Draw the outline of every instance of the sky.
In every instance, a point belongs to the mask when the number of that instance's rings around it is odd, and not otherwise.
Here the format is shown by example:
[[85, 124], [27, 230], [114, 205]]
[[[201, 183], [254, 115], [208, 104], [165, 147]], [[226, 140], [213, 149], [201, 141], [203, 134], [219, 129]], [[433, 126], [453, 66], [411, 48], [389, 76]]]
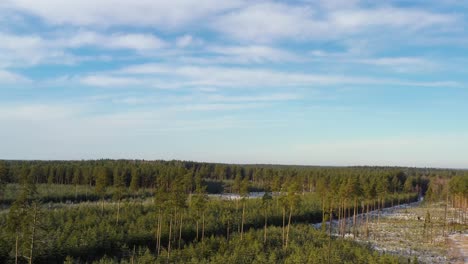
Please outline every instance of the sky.
[[320, 165], [373, 165], [468, 168], [468, 2], [452, 0], [298, 0], [292, 1], [222, 0], [138, 0], [79, 0], [1, 0], [0, 8], [0, 159], [175, 159], [215, 162]]

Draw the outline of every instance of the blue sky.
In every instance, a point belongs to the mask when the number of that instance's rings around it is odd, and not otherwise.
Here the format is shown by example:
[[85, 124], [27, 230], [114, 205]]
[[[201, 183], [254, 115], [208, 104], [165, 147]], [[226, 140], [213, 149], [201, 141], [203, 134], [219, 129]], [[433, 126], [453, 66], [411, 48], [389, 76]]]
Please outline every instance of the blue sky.
[[219, 162], [330, 165], [388, 165], [468, 168], [466, 153], [468, 149], [468, 56], [468, 2], [451, 0], [425, 1], [313, 0], [307, 1], [182, 0], [162, 1], [87, 0], [73, 1], [49, 0], [2, 0], [0, 7], [0, 159], [84, 159], [107, 158], [176, 159]]

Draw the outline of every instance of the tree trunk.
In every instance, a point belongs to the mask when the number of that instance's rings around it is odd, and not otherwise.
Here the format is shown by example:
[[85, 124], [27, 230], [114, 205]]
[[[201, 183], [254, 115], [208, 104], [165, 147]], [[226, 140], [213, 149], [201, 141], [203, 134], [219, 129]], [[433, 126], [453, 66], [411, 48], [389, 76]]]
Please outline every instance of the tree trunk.
[[447, 213], [448, 207], [447, 209], [448, 205], [448, 191], [447, 189], [446, 200], [444, 212], [444, 222], [443, 231], [443, 235], [445, 238], [445, 234], [447, 223]]
[[282, 233], [282, 237], [283, 247], [285, 244], [285, 216], [286, 212], [285, 211], [285, 207], [283, 207], [283, 218]]
[[325, 225], [325, 200], [326, 199], [322, 198], [322, 226]]
[[117, 204], [117, 213], [116, 224], [117, 226], [119, 221], [120, 207], [120, 199], [118, 199]]
[[292, 212], [292, 208], [290, 208], [289, 216], [288, 221], [287, 231], [286, 238], [285, 249], [287, 249], [288, 245], [289, 238], [290, 228], [291, 222]]
[[267, 238], [267, 210], [265, 210], [265, 216], [264, 231], [264, 244], [266, 244]]
[[[236, 218], [237, 218], [239, 210], [239, 199], [236, 199]], [[236, 220], [237, 224], [238, 233], [241, 233], [241, 227], [237, 221]]]
[[378, 200], [377, 202], [378, 210], [377, 208], [378, 214], [377, 223], [377, 227], [379, 227], [380, 223], [380, 200]]
[[242, 207], [242, 212], [241, 227], [241, 242], [243, 239], [244, 223], [245, 213], [245, 202], [243, 202]]
[[354, 199], [353, 218], [353, 234], [355, 238], [356, 236], [356, 213], [357, 207], [358, 201], [357, 203], [357, 198]]
[[328, 250], [328, 263], [331, 264], [331, 241], [332, 225], [333, 213], [332, 209], [333, 205], [334, 204], [330, 203], [330, 212], [329, 210], [330, 218], [329, 233]]
[[172, 228], [172, 225], [173, 217], [172, 215], [170, 219], [169, 230], [168, 242], [167, 255], [167, 262], [165, 263], [169, 263], [171, 247]]
[[159, 209], [158, 221], [157, 234], [157, 253], [158, 257], [160, 255], [161, 245], [162, 221], [162, 216], [161, 209]]
[[178, 243], [178, 247], [180, 250], [181, 244], [182, 228], [183, 220], [183, 214], [181, 211], [180, 218], [179, 234]]
[[33, 262], [33, 255], [35, 238], [35, 234], [37, 222], [37, 211], [38, 211], [36, 202], [35, 204], [34, 202], [33, 217], [32, 226], [31, 237], [31, 241], [29, 259], [29, 264], [32, 264]]
[[158, 248], [159, 250], [159, 215], [158, 213], [157, 220], [156, 231], [155, 236], [156, 242], [156, 246], [155, 250], [158, 255], [159, 255]]
[[343, 202], [339, 201], [338, 210], [338, 226], [337, 235], [340, 235], [341, 229], [341, 214], [342, 210], [341, 205], [342, 207], [342, 203]]
[[16, 232], [15, 248], [15, 264], [18, 264], [18, 250], [19, 234], [17, 233]]
[[367, 203], [367, 208], [366, 212], [367, 210], [366, 217], [366, 236], [368, 239], [369, 235], [369, 230], [368, 226], [369, 220], [369, 203]]
[[333, 216], [333, 212], [332, 208], [333, 208], [332, 204], [330, 204], [329, 215], [330, 215], [329, 219], [330, 217], [329, 222], [329, 235], [331, 238], [332, 230], [332, 224]]
[[196, 241], [200, 240], [199, 239], [199, 222], [198, 217], [197, 215], [196, 226]]
[[227, 227], [227, 241], [229, 241], [230, 229], [230, 222], [228, 218]]
[[202, 216], [202, 240], [201, 238], [202, 244], [204, 240], [205, 226], [205, 214], [203, 211]]
[[131, 264], [134, 264], [135, 248], [135, 245], [134, 245], [131, 259]]
[[[348, 227], [346, 224], [346, 221], [345, 223], [345, 229], [346, 233], [351, 233], [351, 226]], [[351, 218], [351, 207], [348, 207], [348, 215], [347, 213], [348, 218]], [[346, 231], [346, 228], [348, 228], [348, 231]], [[354, 217], [353, 220], [354, 222]], [[350, 223], [349, 225], [351, 225]]]

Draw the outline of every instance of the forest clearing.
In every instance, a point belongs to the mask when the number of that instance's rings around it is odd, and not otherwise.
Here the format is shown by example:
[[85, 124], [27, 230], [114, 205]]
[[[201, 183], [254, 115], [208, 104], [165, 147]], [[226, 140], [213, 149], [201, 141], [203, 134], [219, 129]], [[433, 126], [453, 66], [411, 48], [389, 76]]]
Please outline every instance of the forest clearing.
[[[406, 257], [409, 259], [416, 259], [420, 262], [425, 263], [464, 263], [467, 256], [465, 252], [457, 252], [467, 247], [465, 243], [468, 235], [468, 226], [462, 223], [457, 216], [457, 211], [452, 208], [448, 210], [448, 222], [451, 226], [445, 226], [445, 209], [442, 203], [432, 204], [424, 204], [416, 203], [398, 208], [384, 209], [380, 221], [374, 216], [370, 224], [371, 234], [368, 239], [364, 239], [358, 238], [357, 241], [371, 244], [373, 248], [381, 252], [389, 253]], [[457, 242], [451, 242], [455, 237]]]

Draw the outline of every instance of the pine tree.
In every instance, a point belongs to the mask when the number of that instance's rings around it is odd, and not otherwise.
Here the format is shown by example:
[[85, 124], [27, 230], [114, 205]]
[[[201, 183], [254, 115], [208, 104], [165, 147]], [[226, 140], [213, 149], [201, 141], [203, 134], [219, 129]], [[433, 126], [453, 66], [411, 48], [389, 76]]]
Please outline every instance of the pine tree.
[[75, 201], [77, 198], [77, 189], [79, 183], [80, 185], [82, 174], [81, 176], [81, 172], [80, 168], [75, 168], [73, 175], [72, 183], [75, 185]]
[[4, 195], [4, 190], [6, 186], [8, 173], [8, 166], [4, 161], [0, 161], [0, 202]]
[[103, 167], [99, 168], [98, 173], [96, 177], [96, 183], [95, 190], [101, 200], [101, 213], [105, 212], [104, 211], [104, 200], [106, 192], [107, 187], [109, 184], [109, 169], [106, 167]]
[[116, 225], [118, 225], [120, 213], [120, 206], [121, 200], [124, 194], [125, 190], [124, 172], [115, 171], [114, 174], [114, 188], [113, 199], [117, 201], [117, 210], [116, 221]]
[[243, 177], [245, 178], [241, 181], [239, 192], [239, 193], [241, 197], [242, 205], [242, 209], [241, 228], [241, 234], [240, 239], [243, 240], [244, 227], [245, 219], [245, 212], [246, 200], [249, 194], [249, 182], [247, 177]]
[[137, 192], [140, 186], [140, 173], [141, 175], [140, 169], [136, 168], [133, 168], [131, 172], [131, 176], [130, 189], [132, 192]]
[[296, 182], [293, 182], [289, 187], [288, 189], [287, 200], [289, 208], [289, 213], [287, 230], [285, 242], [285, 248], [288, 248], [290, 230], [291, 222], [292, 215], [294, 211], [299, 205], [301, 201], [301, 199], [298, 193], [300, 191], [299, 187]]
[[[38, 222], [39, 204], [38, 195], [34, 179], [30, 174], [30, 172], [27, 168], [23, 168], [20, 176], [21, 184], [21, 191], [10, 209], [7, 220], [8, 230], [14, 234], [15, 238], [15, 263], [18, 263], [20, 255], [27, 256], [26, 258], [30, 264], [33, 262], [34, 256], [34, 249], [36, 234], [36, 230]], [[23, 250], [23, 254], [19, 253]]]
[[263, 207], [265, 220], [264, 225], [264, 244], [266, 244], [267, 240], [267, 234], [268, 216], [268, 212], [272, 199], [271, 193], [267, 190], [264, 194], [262, 198], [262, 205]]

